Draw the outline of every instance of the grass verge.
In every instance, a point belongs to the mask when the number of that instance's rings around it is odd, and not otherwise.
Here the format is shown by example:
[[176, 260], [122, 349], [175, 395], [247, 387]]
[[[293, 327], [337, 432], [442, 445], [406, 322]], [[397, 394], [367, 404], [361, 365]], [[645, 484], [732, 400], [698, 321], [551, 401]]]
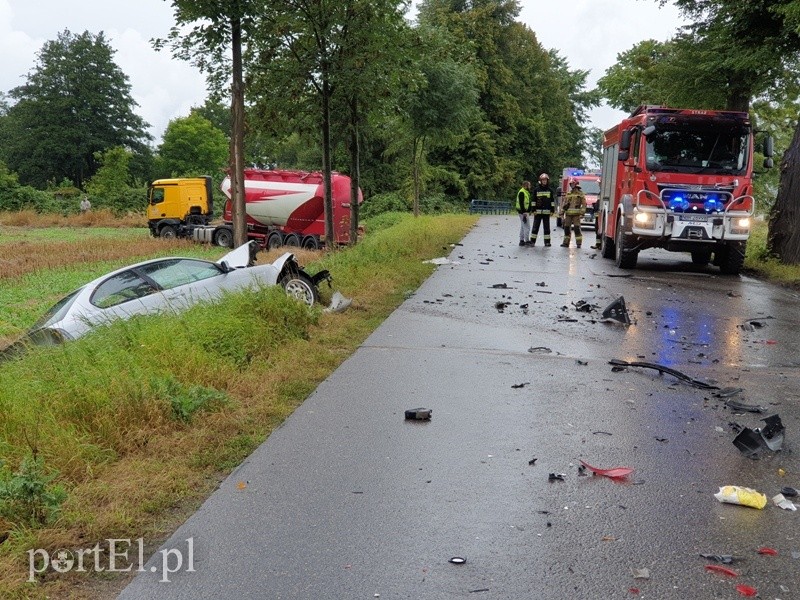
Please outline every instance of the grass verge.
[[[198, 306], [177, 316], [140, 318], [111, 325], [64, 347], [39, 350], [20, 360], [0, 365], [0, 455], [6, 460], [0, 468], [0, 483], [35, 478], [41, 492], [39, 509], [25, 512], [0, 492], [0, 586], [4, 598], [74, 597], [79, 598], [113, 597], [124, 581], [108, 576], [68, 573], [60, 576], [51, 569], [28, 584], [28, 549], [48, 550], [89, 548], [109, 538], [144, 538], [149, 549], [155, 548], [216, 486], [221, 478], [243, 459], [323, 381], [434, 269], [421, 261], [450, 252], [448, 244], [459, 241], [476, 219], [462, 214], [437, 217], [388, 217], [375, 225], [360, 246], [323, 256], [312, 268], [329, 268], [335, 279], [335, 287], [353, 299], [353, 306], [341, 315], [309, 311], [274, 288], [227, 297], [219, 304]], [[21, 465], [34, 459], [39, 470], [21, 472]]]

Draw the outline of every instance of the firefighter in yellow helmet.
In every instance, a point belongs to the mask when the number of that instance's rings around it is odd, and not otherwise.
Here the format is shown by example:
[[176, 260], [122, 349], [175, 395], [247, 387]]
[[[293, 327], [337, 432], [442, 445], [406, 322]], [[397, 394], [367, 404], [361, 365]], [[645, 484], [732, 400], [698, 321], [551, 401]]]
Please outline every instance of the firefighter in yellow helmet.
[[582, 243], [581, 220], [586, 211], [586, 200], [585, 195], [581, 188], [578, 180], [574, 178], [569, 181], [570, 190], [564, 197], [561, 204], [561, 213], [564, 229], [564, 238], [561, 247], [569, 247], [571, 236], [571, 230], [575, 232], [575, 239], [577, 247], [580, 248]]
[[544, 246], [548, 248], [551, 244], [550, 225], [551, 214], [554, 212], [554, 207], [555, 193], [549, 183], [549, 175], [543, 172], [539, 177], [538, 184], [532, 193], [532, 206], [531, 210], [534, 215], [533, 223], [530, 238], [530, 245], [536, 245], [540, 223], [543, 227], [543, 234]]

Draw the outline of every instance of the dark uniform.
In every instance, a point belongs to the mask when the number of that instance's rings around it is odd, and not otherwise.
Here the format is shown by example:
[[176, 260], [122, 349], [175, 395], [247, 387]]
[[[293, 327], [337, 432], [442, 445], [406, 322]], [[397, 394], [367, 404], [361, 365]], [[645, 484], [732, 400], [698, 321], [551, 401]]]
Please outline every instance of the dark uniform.
[[582, 218], [586, 211], [586, 200], [584, 192], [581, 190], [579, 182], [574, 181], [570, 183], [571, 189], [563, 198], [561, 206], [561, 211], [565, 234], [564, 239], [561, 245], [565, 248], [569, 246], [571, 235], [570, 230], [572, 229], [575, 233], [576, 246], [580, 249], [582, 242], [582, 237], [581, 224]]
[[519, 245], [522, 246], [526, 245], [530, 234], [530, 228], [528, 216], [531, 208], [530, 181], [524, 181], [516, 197], [515, 207], [518, 213], [520, 220], [520, 238]]
[[535, 245], [537, 238], [540, 225], [543, 225], [543, 238], [545, 246], [551, 246], [550, 223], [551, 214], [555, 211], [555, 193], [552, 187], [541, 180], [531, 195], [533, 204], [532, 211], [534, 218], [530, 239], [530, 244]]

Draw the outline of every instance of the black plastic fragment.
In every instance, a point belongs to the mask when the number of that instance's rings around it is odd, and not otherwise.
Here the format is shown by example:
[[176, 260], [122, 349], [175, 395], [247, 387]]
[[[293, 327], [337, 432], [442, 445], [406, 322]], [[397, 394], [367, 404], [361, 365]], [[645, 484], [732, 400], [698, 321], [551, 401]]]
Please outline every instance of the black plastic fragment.
[[731, 555], [707, 554], [701, 553], [700, 556], [707, 559], [712, 560], [719, 563], [726, 564], [732, 564], [734, 561], [734, 557]]
[[717, 391], [713, 393], [713, 396], [717, 398], [729, 398], [738, 394], [744, 391], [743, 388], [726, 387]]
[[797, 497], [800, 492], [796, 489], [792, 487], [786, 486], [781, 489], [781, 494], [788, 498], [791, 497]]
[[637, 367], [648, 368], [657, 370], [661, 373], [667, 373], [694, 387], [702, 389], [715, 390], [719, 389], [718, 387], [690, 377], [681, 372], [666, 366], [654, 363], [635, 361], [630, 362], [617, 359], [613, 359], [608, 362], [612, 367]]
[[764, 412], [765, 408], [761, 406], [747, 404], [734, 400], [727, 400], [725, 403], [728, 408], [735, 411], [739, 412], [760, 413]]
[[548, 477], [548, 481], [550, 482], [557, 481], [565, 481], [565, 478], [564, 474], [550, 473], [549, 473]]
[[405, 420], [430, 420], [432, 415], [432, 410], [425, 408], [417, 408], [405, 410]]
[[631, 323], [625, 303], [624, 297], [620, 296], [603, 310], [602, 317], [605, 319], [610, 319], [627, 325]]

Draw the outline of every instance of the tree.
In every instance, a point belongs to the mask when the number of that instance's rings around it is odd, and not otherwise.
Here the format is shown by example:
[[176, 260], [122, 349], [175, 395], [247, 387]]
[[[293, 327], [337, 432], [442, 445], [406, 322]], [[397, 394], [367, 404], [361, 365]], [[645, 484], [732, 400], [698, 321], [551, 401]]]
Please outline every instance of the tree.
[[228, 156], [228, 142], [223, 132], [202, 116], [194, 112], [187, 117], [171, 120], [165, 131], [162, 143], [158, 150], [158, 167], [161, 177], [171, 177], [197, 176], [207, 174], [215, 175], [225, 168]]
[[11, 90], [10, 97], [17, 102], [8, 109], [2, 129], [2, 151], [9, 168], [17, 172], [22, 183], [44, 188], [48, 183], [67, 178], [80, 187], [99, 167], [95, 154], [120, 145], [135, 151], [142, 151], [150, 137], [145, 131], [146, 123], [132, 111], [137, 103], [131, 98], [128, 78], [113, 61], [114, 52], [102, 33], [94, 35], [87, 31], [77, 36], [66, 30], [54, 40], [46, 42], [38, 54], [38, 59], [25, 84]]
[[[226, 82], [230, 81], [231, 111], [231, 131], [229, 168], [231, 180], [232, 216], [235, 247], [244, 244], [247, 240], [244, 186], [244, 145], [245, 123], [243, 46], [247, 44], [254, 22], [254, 16], [264, 9], [264, 3], [258, 0], [171, 0], [176, 24], [170, 31], [167, 40], [155, 40], [154, 47], [161, 50], [168, 42], [177, 57], [192, 62], [206, 74], [211, 88], [221, 95]], [[230, 59], [225, 55], [230, 49]]]

